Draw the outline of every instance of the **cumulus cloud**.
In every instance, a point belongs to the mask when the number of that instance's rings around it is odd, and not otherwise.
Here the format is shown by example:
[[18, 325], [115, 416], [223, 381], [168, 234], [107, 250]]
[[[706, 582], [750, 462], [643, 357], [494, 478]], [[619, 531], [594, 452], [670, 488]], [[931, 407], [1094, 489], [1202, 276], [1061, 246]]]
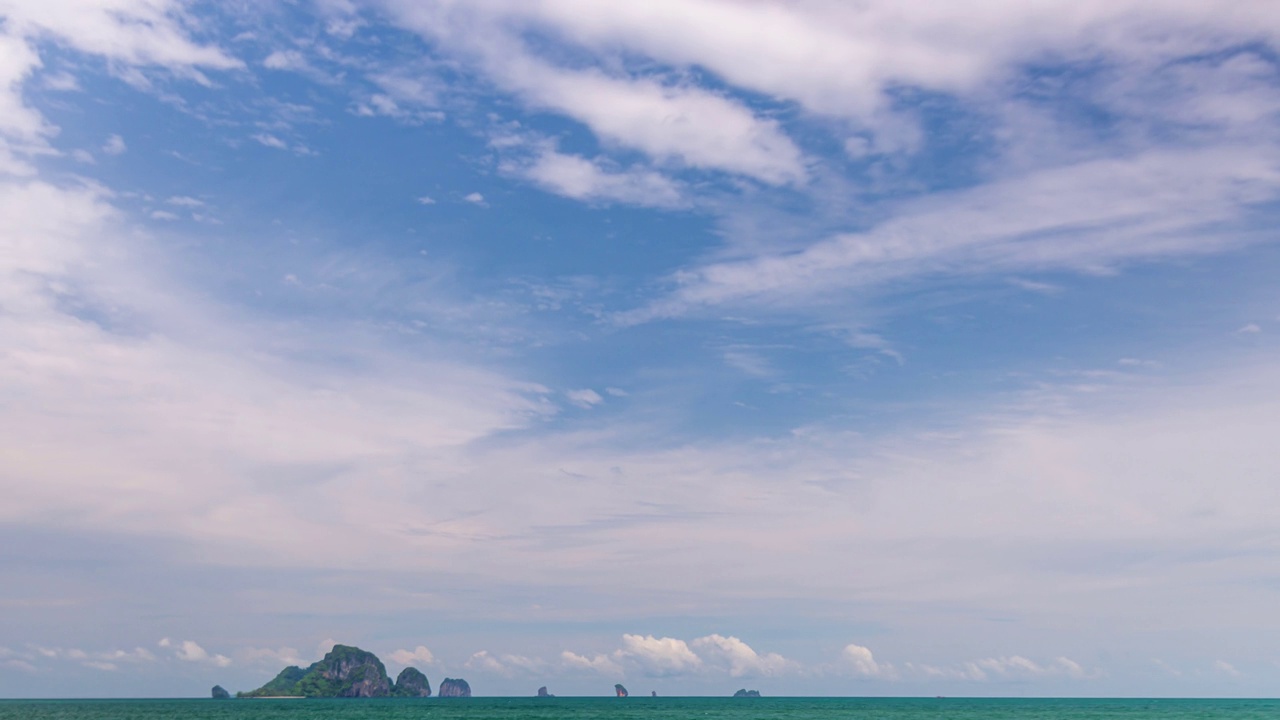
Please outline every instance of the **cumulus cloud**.
[[759, 654], [746, 643], [736, 637], [713, 634], [708, 636], [695, 639], [691, 644], [693, 648], [703, 653], [703, 657], [709, 660], [727, 663], [729, 675], [735, 677], [772, 676], [799, 669], [798, 664], [775, 653]]
[[416, 663], [425, 664], [431, 664], [435, 662], [434, 655], [429, 649], [421, 645], [417, 645], [413, 650], [403, 649], [398, 649], [388, 655], [389, 659], [394, 662], [401, 665], [412, 665]]
[[658, 638], [651, 635], [643, 635], [623, 634], [622, 639], [622, 647], [616, 652], [616, 656], [634, 663], [646, 674], [652, 676], [662, 676], [675, 675], [699, 669], [703, 664], [702, 659], [692, 651], [686, 642], [679, 639], [667, 637]]
[[185, 662], [207, 662], [218, 667], [227, 667], [233, 662], [229, 657], [219, 654], [211, 654], [196, 642], [189, 640], [178, 642], [172, 641], [168, 638], [163, 638], [158, 644], [161, 648], [172, 648], [174, 657]]
[[891, 677], [895, 674], [892, 666], [877, 661], [869, 648], [852, 643], [842, 649], [842, 657], [849, 665], [856, 674], [867, 677]]
[[466, 202], [477, 205], [482, 205], [486, 204], [485, 196], [478, 192], [471, 192], [463, 197]]

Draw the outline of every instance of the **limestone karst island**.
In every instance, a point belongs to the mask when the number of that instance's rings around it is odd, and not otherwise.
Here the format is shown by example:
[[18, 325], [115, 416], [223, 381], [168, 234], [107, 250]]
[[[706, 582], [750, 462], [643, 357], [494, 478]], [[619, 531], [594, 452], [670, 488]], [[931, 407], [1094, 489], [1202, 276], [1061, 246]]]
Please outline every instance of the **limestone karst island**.
[[[433, 694], [427, 677], [416, 668], [407, 667], [392, 681], [380, 659], [372, 653], [352, 646], [336, 645], [323, 658], [305, 669], [297, 666], [286, 667], [272, 680], [256, 690], [236, 693], [237, 698], [363, 698], [396, 697], [426, 698]], [[471, 697], [469, 683], [462, 679], [446, 678], [439, 686], [439, 697]], [[213, 697], [227, 697], [221, 687], [214, 687]]]

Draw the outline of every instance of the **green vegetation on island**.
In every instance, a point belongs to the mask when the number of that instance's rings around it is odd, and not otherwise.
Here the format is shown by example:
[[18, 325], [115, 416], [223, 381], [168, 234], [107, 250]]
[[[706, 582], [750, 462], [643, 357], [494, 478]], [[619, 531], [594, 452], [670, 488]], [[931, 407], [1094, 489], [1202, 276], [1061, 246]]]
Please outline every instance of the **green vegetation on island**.
[[[394, 683], [390, 679], [381, 660], [374, 654], [352, 646], [336, 645], [321, 660], [304, 669], [297, 666], [286, 667], [272, 680], [256, 690], [236, 693], [241, 698], [287, 697], [336, 698], [403, 697], [428, 697], [432, 693], [427, 677], [421, 671], [411, 667], [401, 672]], [[468, 686], [466, 696], [471, 694]]]

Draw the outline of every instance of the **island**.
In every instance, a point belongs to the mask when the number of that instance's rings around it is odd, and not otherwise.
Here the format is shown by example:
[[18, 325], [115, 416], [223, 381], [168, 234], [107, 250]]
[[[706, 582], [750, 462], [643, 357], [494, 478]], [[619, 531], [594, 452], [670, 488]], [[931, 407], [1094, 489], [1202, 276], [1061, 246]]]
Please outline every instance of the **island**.
[[552, 698], [556, 696], [549, 693], [546, 686], [541, 686], [537, 692], [537, 697], [542, 698]]
[[471, 697], [471, 689], [466, 680], [462, 679], [445, 678], [441, 683], [439, 687], [439, 698], [467, 698]]
[[229, 692], [219, 685], [214, 685], [211, 691], [211, 695], [212, 699], [229, 699], [230, 695]]
[[[238, 698], [274, 698], [295, 697], [318, 698], [429, 697], [432, 692], [427, 677], [418, 669], [410, 667], [404, 669], [392, 683], [384, 665], [376, 655], [356, 647], [338, 644], [320, 660], [304, 669], [297, 666], [288, 666], [268, 683], [255, 690], [237, 693]], [[470, 697], [470, 689], [465, 680], [447, 680], [446, 683], [461, 683], [466, 689], [465, 696]], [[441, 696], [445, 696], [445, 685], [440, 686]], [[221, 688], [214, 688], [214, 697]]]
[[762, 695], [756, 690], [739, 689], [734, 693], [733, 697], [738, 698], [758, 698]]
[[622, 698], [628, 697], [628, 692], [626, 688], [621, 684], [614, 684], [615, 692], [617, 697]]

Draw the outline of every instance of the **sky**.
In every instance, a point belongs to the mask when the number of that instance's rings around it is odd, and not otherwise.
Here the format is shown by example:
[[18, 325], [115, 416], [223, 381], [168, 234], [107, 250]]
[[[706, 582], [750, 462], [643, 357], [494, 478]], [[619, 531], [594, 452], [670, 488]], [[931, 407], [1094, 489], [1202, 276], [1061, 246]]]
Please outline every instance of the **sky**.
[[1261, 0], [1056, 0], [932, 3], [740, 0], [227, 0], [0, 0], [0, 697], [206, 696], [212, 684], [247, 691], [343, 642], [379, 653], [392, 673], [414, 664], [432, 680], [464, 676], [478, 695], [608, 695], [617, 681], [636, 693], [727, 695], [744, 686], [768, 695], [1273, 696], [1280, 692], [1280, 341], [1280, 6]]

